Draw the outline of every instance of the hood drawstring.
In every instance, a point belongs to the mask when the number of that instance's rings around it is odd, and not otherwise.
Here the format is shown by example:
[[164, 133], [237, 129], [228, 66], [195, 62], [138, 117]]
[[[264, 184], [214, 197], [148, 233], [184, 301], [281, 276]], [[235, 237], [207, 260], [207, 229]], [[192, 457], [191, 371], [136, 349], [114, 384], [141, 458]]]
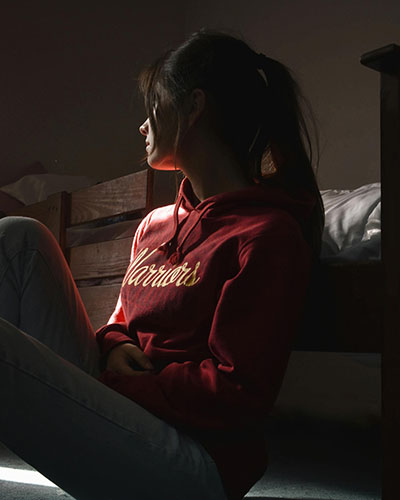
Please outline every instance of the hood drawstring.
[[210, 207], [204, 207], [200, 212], [195, 222], [190, 228], [182, 240], [177, 247], [175, 251], [171, 255], [168, 260], [171, 264], [175, 264], [180, 263], [184, 255], [184, 253], [182, 249], [184, 243], [198, 223], [201, 219], [204, 214], [209, 208]]
[[200, 212], [198, 217], [195, 222], [182, 240], [174, 250], [173, 249], [176, 242], [179, 224], [179, 220], [178, 216], [179, 208], [183, 199], [182, 193], [179, 197], [175, 205], [174, 212], [174, 224], [173, 233], [169, 240], [168, 240], [158, 247], [157, 250], [165, 254], [168, 258], [168, 262], [174, 265], [181, 262], [183, 256], [182, 247], [184, 243], [201, 218], [208, 209], [208, 206], [204, 207]]
[[158, 247], [157, 250], [168, 255], [169, 252], [171, 247], [172, 242], [176, 237], [178, 226], [178, 212], [182, 199], [182, 195], [180, 194], [178, 199], [175, 205], [173, 217], [174, 219], [174, 224], [173, 233], [170, 239], [165, 242]]

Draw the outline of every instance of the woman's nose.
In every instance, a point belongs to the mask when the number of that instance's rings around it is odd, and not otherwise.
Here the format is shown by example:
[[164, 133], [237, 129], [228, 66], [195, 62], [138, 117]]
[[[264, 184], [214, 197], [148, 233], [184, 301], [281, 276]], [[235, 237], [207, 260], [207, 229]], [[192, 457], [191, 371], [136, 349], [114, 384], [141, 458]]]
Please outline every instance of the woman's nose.
[[147, 135], [148, 119], [139, 127], [139, 129], [140, 133], [145, 136]]

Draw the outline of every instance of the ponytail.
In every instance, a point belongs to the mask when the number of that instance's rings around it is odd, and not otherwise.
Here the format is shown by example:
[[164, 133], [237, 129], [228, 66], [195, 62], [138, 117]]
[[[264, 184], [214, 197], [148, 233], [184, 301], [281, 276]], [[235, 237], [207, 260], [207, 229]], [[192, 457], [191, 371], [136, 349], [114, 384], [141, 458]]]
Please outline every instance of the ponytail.
[[256, 141], [250, 151], [256, 182], [278, 184], [291, 193], [298, 188], [304, 188], [315, 197], [316, 203], [309, 224], [303, 225], [303, 232], [312, 249], [314, 260], [319, 257], [321, 249], [321, 241], [324, 224], [324, 206], [313, 168], [313, 153], [311, 140], [307, 125], [299, 103], [300, 98], [307, 104], [314, 127], [317, 151], [319, 147], [314, 118], [310, 106], [302, 94], [298, 85], [290, 73], [289, 69], [279, 62], [262, 54], [257, 54], [253, 59], [257, 68], [264, 72], [266, 82], [265, 109]]

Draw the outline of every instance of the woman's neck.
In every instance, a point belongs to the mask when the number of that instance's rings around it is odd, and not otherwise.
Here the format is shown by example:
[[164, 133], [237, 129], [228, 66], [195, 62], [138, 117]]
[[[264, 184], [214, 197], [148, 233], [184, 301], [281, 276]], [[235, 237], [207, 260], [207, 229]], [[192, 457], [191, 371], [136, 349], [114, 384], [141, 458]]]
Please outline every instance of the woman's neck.
[[220, 144], [216, 144], [215, 140], [208, 143], [203, 140], [201, 144], [196, 142], [190, 145], [190, 154], [181, 154], [178, 168], [189, 178], [195, 195], [201, 201], [215, 195], [223, 192], [240, 190], [255, 184], [246, 174], [246, 170], [235, 159], [230, 151], [225, 147]]

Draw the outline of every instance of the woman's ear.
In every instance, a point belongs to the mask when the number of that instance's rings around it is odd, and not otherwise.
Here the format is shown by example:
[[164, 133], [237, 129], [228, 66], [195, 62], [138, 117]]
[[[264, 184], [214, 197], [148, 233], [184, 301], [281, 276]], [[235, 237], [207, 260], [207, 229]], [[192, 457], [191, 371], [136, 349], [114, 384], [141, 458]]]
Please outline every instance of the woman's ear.
[[205, 107], [206, 101], [206, 95], [202, 89], [197, 88], [194, 89], [189, 97], [188, 104], [188, 126], [191, 127], [196, 121], [202, 113]]

